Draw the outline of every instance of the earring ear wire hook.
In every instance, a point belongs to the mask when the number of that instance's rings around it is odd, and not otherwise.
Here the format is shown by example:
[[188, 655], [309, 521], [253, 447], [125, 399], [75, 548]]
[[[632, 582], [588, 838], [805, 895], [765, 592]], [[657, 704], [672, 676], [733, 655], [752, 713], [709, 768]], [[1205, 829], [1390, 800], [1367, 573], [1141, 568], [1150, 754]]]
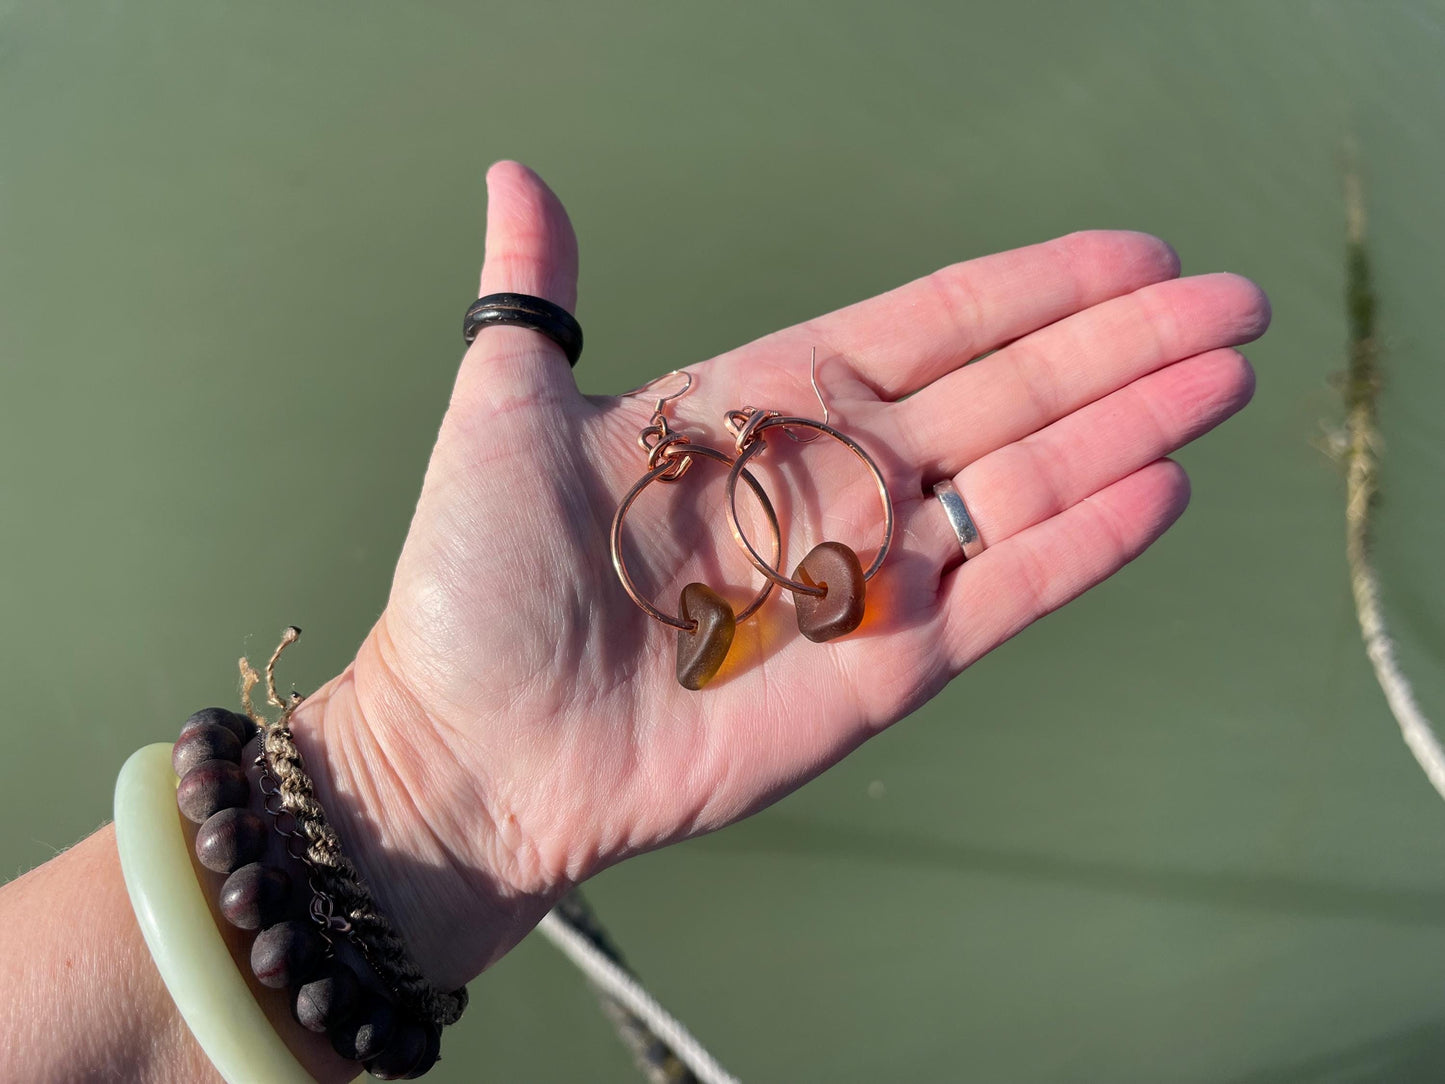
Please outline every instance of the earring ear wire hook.
[[666, 396], [660, 396], [655, 400], [654, 415], [662, 414], [664, 405], [680, 398], [688, 392], [694, 383], [694, 379], [690, 371], [676, 369], [652, 379], [640, 386], [629, 391], [622, 393], [618, 398], [637, 397], [654, 385], [673, 376], [682, 376], [686, 381], [679, 390]]
[[[810, 361], [810, 383], [823, 410], [823, 424], [827, 425], [830, 420], [830, 413], [828, 405], [824, 398], [818, 383], [816, 373], [816, 346], [811, 348]], [[822, 435], [820, 431], [815, 431], [806, 439], [798, 436], [790, 429], [784, 428], [786, 435], [796, 443], [810, 443]]]
[[662, 414], [665, 404], [677, 400], [687, 393], [695, 382], [691, 373], [685, 370], [674, 370], [666, 376], [680, 375], [685, 378], [685, 382], [681, 389], [667, 396], [659, 396], [656, 400], [654, 408], [654, 414]]
[[668, 395], [657, 397], [649, 423], [639, 432], [638, 445], [647, 455], [648, 468], [652, 469], [664, 463], [670, 464], [670, 469], [660, 477], [661, 482], [677, 482], [693, 463], [688, 453], [692, 447], [688, 436], [673, 431], [668, 423], [665, 412], [666, 404], [679, 398], [688, 392], [694, 383], [693, 375], [685, 370], [674, 370], [618, 397], [636, 397], [659, 381], [675, 375], [681, 376], [686, 380], [681, 389]]

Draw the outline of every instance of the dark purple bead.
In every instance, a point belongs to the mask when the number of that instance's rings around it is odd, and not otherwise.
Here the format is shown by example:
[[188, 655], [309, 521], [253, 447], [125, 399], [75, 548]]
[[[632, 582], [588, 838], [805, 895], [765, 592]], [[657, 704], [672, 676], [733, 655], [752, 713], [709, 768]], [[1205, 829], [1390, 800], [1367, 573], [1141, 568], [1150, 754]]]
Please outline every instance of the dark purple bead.
[[250, 789], [245, 773], [237, 763], [225, 760], [208, 760], [190, 769], [181, 779], [177, 789], [177, 803], [183, 815], [194, 823], [201, 824], [222, 809], [244, 807], [248, 804]]
[[364, 1067], [372, 1076], [385, 1080], [405, 1079], [419, 1065], [428, 1045], [428, 1037], [422, 1025], [412, 1020], [403, 1020], [398, 1026], [392, 1040], [379, 1055], [364, 1062]]
[[301, 1025], [311, 1031], [321, 1033], [349, 1019], [361, 1003], [362, 989], [359, 981], [350, 967], [335, 961], [330, 961], [321, 976], [302, 985], [297, 992], [293, 1005], [293, 1014]]
[[315, 926], [308, 920], [293, 919], [280, 922], [263, 929], [253, 942], [251, 952], [252, 971], [262, 984], [275, 989], [281, 989], [302, 984], [314, 976], [323, 958], [325, 946]]
[[223, 760], [239, 763], [241, 758], [241, 744], [232, 731], [222, 726], [214, 724], [204, 724], [188, 731], [179, 738], [173, 748], [172, 763], [177, 775], [183, 776], [193, 768], [206, 761], [213, 760]]
[[242, 866], [260, 859], [265, 851], [268, 840], [267, 826], [259, 816], [246, 809], [231, 808], [219, 811], [207, 820], [196, 833], [195, 848], [197, 858], [204, 867], [218, 873], [229, 874]]
[[329, 1035], [333, 1048], [343, 1058], [356, 1061], [364, 1061], [374, 1058], [383, 1052], [391, 1041], [397, 1025], [397, 1016], [391, 1002], [373, 995], [366, 997], [360, 1011], [349, 1020], [329, 1028]]
[[403, 1079], [416, 1079], [422, 1077], [434, 1066], [439, 1059], [441, 1038], [440, 1029], [433, 1024], [428, 1023], [422, 1025], [426, 1038], [426, 1045], [418, 1062], [406, 1075]]
[[200, 710], [189, 717], [179, 732], [183, 736], [193, 729], [206, 724], [220, 725], [231, 731], [243, 746], [256, 732], [255, 723], [247, 716], [219, 707], [213, 707]]
[[220, 911], [230, 923], [242, 929], [256, 930], [273, 924], [285, 916], [292, 879], [282, 870], [255, 861], [239, 868], [228, 877], [222, 887], [220, 898]]

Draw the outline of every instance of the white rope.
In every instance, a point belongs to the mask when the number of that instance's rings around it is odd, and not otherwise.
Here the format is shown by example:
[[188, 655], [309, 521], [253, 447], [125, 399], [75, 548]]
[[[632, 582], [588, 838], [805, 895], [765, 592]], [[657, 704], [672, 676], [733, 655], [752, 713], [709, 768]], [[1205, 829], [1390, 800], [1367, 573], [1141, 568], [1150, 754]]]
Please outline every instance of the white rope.
[[548, 913], [536, 928], [550, 940], [596, 985], [644, 1022], [654, 1035], [663, 1041], [703, 1084], [739, 1084], [738, 1080], [724, 1069], [692, 1035], [672, 1016], [634, 978], [601, 952], [584, 936], [555, 913]]
[[1378, 582], [1373, 568], [1366, 559], [1353, 562], [1352, 587], [1363, 639], [1378, 682], [1399, 725], [1405, 742], [1436, 791], [1445, 799], [1445, 753], [1428, 720], [1416, 702], [1411, 686], [1399, 668], [1380, 604]]
[[1364, 315], [1352, 314], [1350, 374], [1347, 392], [1349, 403], [1346, 419], [1346, 548], [1353, 596], [1364, 644], [1379, 684], [1406, 743], [1435, 790], [1445, 799], [1445, 750], [1416, 701], [1412, 687], [1400, 669], [1380, 599], [1379, 579], [1370, 557], [1370, 527], [1377, 487], [1377, 450], [1380, 444], [1375, 413], [1377, 347], [1373, 324], [1374, 301], [1365, 260], [1365, 209], [1359, 174], [1352, 161], [1346, 175], [1347, 242], [1353, 255], [1348, 273], [1350, 305]]

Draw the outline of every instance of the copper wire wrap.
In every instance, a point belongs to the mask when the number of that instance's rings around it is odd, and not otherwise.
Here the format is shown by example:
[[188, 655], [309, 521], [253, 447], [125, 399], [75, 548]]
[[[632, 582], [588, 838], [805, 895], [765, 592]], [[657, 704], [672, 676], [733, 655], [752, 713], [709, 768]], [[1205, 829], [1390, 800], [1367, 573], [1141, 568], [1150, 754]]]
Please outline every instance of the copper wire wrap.
[[[709, 459], [734, 469], [729, 477], [729, 502], [734, 501], [736, 467], [731, 457], [710, 447], [692, 444], [687, 437], [670, 431], [664, 421], [659, 423], [655, 415], [654, 424], [643, 430], [638, 442], [649, 454], [648, 463], [651, 468], [623, 497], [614, 516], [611, 532], [611, 553], [614, 569], [624, 589], [636, 605], [657, 621], [683, 631], [692, 632], [698, 624], [661, 611], [637, 590], [623, 555], [622, 535], [624, 519], [629, 508], [646, 488], [654, 482], [676, 482], [688, 470], [696, 457]], [[781, 529], [775, 511], [763, 488], [751, 474], [745, 471], [741, 475], [759, 501], [768, 520], [772, 537], [774, 560], [781, 560]], [[739, 625], [759, 609], [772, 591], [773, 583], [769, 580], [747, 606], [735, 615]]]
[[891, 547], [895, 524], [894, 507], [883, 475], [875, 460], [856, 442], [827, 423], [801, 417], [785, 416], [773, 411], [745, 408], [726, 415], [727, 428], [736, 436], [736, 453], [726, 484], [726, 511], [733, 534], [754, 567], [771, 582], [795, 593], [819, 597], [826, 595], [826, 588], [807, 585], [784, 575], [776, 568], [779, 558], [775, 551], [772, 563], [766, 562], [743, 532], [736, 505], [736, 486], [739, 477], [747, 477], [755, 493], [758, 488], [756, 482], [745, 468], [748, 461], [766, 447], [765, 430], [779, 428], [790, 434], [793, 428], [806, 428], [834, 438], [858, 457], [873, 477], [883, 507], [884, 529], [882, 541], [872, 562], [864, 572], [864, 581], [871, 579], [881, 568]]

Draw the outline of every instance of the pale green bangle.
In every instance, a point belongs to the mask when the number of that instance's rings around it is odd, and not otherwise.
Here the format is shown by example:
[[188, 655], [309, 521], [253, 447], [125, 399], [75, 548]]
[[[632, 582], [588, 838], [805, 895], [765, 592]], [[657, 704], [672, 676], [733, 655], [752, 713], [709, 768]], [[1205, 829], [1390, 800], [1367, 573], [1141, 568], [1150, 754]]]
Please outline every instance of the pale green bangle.
[[116, 839], [124, 879], [138, 922], [162, 979], [196, 1041], [228, 1084], [311, 1084], [314, 1080], [289, 1050], [263, 1012], [224, 941], [194, 869], [175, 800], [177, 781], [171, 762], [172, 744], [159, 742], [139, 749], [125, 762], [116, 783], [114, 810]]

